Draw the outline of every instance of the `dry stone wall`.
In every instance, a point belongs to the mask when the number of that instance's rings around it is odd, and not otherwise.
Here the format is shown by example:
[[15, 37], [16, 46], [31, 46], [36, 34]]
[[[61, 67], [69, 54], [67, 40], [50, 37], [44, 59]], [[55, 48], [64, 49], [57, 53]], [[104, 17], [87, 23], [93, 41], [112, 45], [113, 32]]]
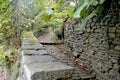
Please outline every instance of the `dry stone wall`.
[[77, 29], [79, 27], [82, 20], [69, 19], [65, 24], [65, 29], [64, 33], [65, 39], [65, 43], [77, 58], [85, 62], [85, 64], [92, 70], [90, 71], [94, 71], [97, 73], [96, 78], [99, 80], [120, 80], [120, 9], [118, 8], [110, 10], [109, 11], [104, 17], [102, 14], [96, 16], [90, 20], [88, 22], [86, 26], [86, 27], [81, 30]]

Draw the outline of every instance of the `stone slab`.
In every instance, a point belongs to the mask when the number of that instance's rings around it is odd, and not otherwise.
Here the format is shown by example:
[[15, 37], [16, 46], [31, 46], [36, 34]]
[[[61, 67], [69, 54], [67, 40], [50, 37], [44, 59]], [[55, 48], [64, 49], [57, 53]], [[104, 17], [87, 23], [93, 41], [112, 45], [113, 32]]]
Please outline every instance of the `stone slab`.
[[47, 51], [45, 50], [22, 50], [22, 55], [49, 55]]
[[38, 42], [40, 41], [32, 34], [32, 31], [31, 33], [24, 36], [23, 35], [23, 40], [22, 41], [27, 43]]
[[26, 40], [26, 41], [23, 42], [22, 40], [22, 45], [31, 44], [29, 45], [34, 44], [40, 44], [40, 42], [31, 42]]
[[50, 32], [46, 34], [45, 34], [42, 36], [38, 37], [39, 42], [43, 44], [63, 44], [63, 41], [58, 38], [55, 34], [56, 33]]
[[36, 63], [40, 62], [40, 63], [53, 62], [54, 60], [51, 56], [47, 55], [41, 56], [42, 55], [37, 56], [39, 55], [35, 56], [23, 56], [22, 59], [22, 64], [29, 64]]
[[22, 45], [43, 45], [39, 43], [40, 42], [28, 43], [24, 43], [23, 41]]
[[24, 71], [27, 77], [27, 79], [25, 80], [56, 80], [60, 78], [62, 78], [71, 77], [74, 70], [74, 68], [63, 64], [59, 62], [50, 62], [48, 63], [36, 63], [24, 65], [24, 70], [26, 71]]
[[45, 47], [44, 49], [43, 45], [38, 44], [36, 45], [24, 45], [22, 46], [22, 50], [45, 50]]
[[44, 46], [38, 42], [30, 43], [22, 42], [22, 46], [27, 45], [39, 45]]
[[38, 40], [34, 39], [32, 39], [32, 37], [29, 39], [23, 39], [22, 42], [25, 43], [33, 43], [40, 42]]

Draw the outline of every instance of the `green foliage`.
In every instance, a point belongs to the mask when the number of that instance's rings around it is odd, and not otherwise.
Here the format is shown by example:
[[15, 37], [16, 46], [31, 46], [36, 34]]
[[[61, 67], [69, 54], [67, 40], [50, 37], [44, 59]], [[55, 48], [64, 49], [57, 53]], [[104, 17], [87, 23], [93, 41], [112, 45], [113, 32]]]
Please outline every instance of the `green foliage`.
[[17, 52], [14, 48], [10, 47], [12, 48], [8, 48], [4, 45], [0, 45], [0, 66], [8, 66], [10, 68], [12, 64], [14, 64], [16, 62], [17, 58]]
[[87, 12], [87, 7], [83, 7], [85, 8], [81, 11], [80, 16], [84, 18], [88, 16], [89, 14], [88, 10]]
[[46, 22], [48, 22], [50, 19], [50, 15], [48, 15], [45, 13], [41, 15], [41, 19], [45, 21]]
[[12, 35], [13, 34], [12, 29], [10, 25], [10, 20], [11, 22], [9, 10], [8, 6], [9, 4], [8, 0], [1, 0], [0, 3], [0, 42], [4, 42], [5, 43], [10, 41], [10, 38]]
[[[60, 26], [65, 22], [66, 18], [72, 18], [70, 17], [81, 19], [81, 18], [83, 19], [81, 25], [80, 23], [80, 28], [86, 27], [85, 26], [86, 24], [88, 20], [89, 20], [96, 15], [101, 13], [102, 12], [104, 8], [102, 5], [103, 4], [105, 0], [74, 0], [72, 1], [76, 4], [74, 7], [69, 5], [72, 0], [38, 0], [34, 0], [35, 2], [31, 4], [33, 5], [27, 4], [26, 6], [25, 2], [27, 0], [22, 0], [23, 4], [22, 5], [19, 3], [14, 3], [12, 6], [11, 3], [17, 0], [1, 0], [0, 1], [0, 44], [11, 47], [11, 42], [13, 39], [11, 38], [15, 37], [15, 35], [19, 36], [22, 34], [20, 33], [19, 35], [15, 34], [19, 32], [19, 30], [26, 30], [30, 27], [38, 27], [35, 29], [39, 29], [41, 30], [44, 28], [41, 26], [52, 24], [58, 26], [56, 27], [52, 26], [48, 26], [53, 28], [50, 29], [53, 29], [54, 27], [54, 31], [56, 31], [60, 29], [59, 26]], [[3, 50], [4, 51], [0, 51], [2, 55], [2, 57], [6, 56], [6, 49], [2, 48]], [[20, 6], [21, 7], [17, 9], [19, 10], [15, 10], [14, 9], [16, 9], [16, 6]], [[9, 53], [15, 52], [12, 50], [7, 50], [11, 52]], [[12, 8], [13, 10], [13, 11], [11, 14]], [[13, 25], [10, 24], [13, 22]], [[21, 0], [19, 0], [18, 1], [18, 2], [21, 1]], [[120, 0], [119, 0], [119, 4], [120, 4]], [[13, 42], [16, 43], [18, 42]]]
[[[47, 21], [52, 19], [49, 18], [52, 18], [56, 12], [56, 11], [60, 9], [60, 5], [61, 6], [64, 4], [66, 5], [64, 7], [63, 6], [61, 10], [63, 11], [59, 12], [57, 12], [61, 14], [64, 13], [63, 15], [66, 16], [66, 15], [70, 17], [77, 18], [82, 18], [83, 20], [80, 26], [80, 28], [85, 27], [86, 24], [88, 20], [89, 20], [96, 15], [101, 13], [102, 12], [104, 8], [102, 4], [103, 4], [105, 0], [78, 0], [76, 3], [75, 1], [76, 5], [75, 7], [72, 7], [69, 5], [70, 1], [68, 0], [67, 2], [62, 0], [59, 0], [58, 2], [54, 4], [53, 8], [54, 12], [55, 13], [49, 16], [51, 17], [45, 17], [41, 19], [45, 20], [44, 19]], [[64, 3], [68, 3], [69, 4], [66, 4]], [[47, 18], [49, 19], [46, 19]]]
[[105, 0], [99, 0], [99, 4], [103, 4]]
[[53, 6], [54, 10], [58, 9], [63, 2], [63, 0], [62, 0], [58, 2]]
[[105, 8], [101, 5], [99, 5], [96, 9], [96, 13], [98, 14], [102, 12], [104, 9]]
[[[81, 28], [85, 27], [86, 24], [88, 20], [89, 20], [94, 16], [96, 15], [95, 11], [94, 11], [84, 19], [80, 25], [80, 29], [83, 29]], [[79, 28], [78, 27], [78, 29], [79, 29]]]
[[9, 5], [8, 2], [9, 4], [9, 0], [0, 0], [0, 13], [5, 13], [6, 12]]
[[68, 14], [70, 18], [71, 17], [72, 17], [74, 13], [75, 9], [74, 8], [70, 10]]
[[17, 54], [18, 56], [16, 49], [11, 45], [12, 41], [12, 37], [13, 38], [16, 31], [15, 27], [11, 25], [12, 20], [11, 17], [12, 19], [11, 15], [12, 17], [11, 11], [13, 6], [12, 5], [15, 0], [9, 0], [11, 1], [7, 0], [0, 0], [0, 66], [8, 66], [10, 68], [11, 65], [14, 64], [17, 58]]
[[80, 17], [80, 13], [82, 15], [81, 13], [82, 11], [88, 4], [88, 2], [87, 1], [83, 1], [76, 9], [73, 15], [74, 18], [79, 18]]
[[[63, 21], [67, 18], [69, 17], [78, 18], [83, 18], [83, 24], [82, 22], [81, 27], [85, 26], [86, 23], [89, 17], [90, 16], [92, 15], [101, 13], [103, 9], [104, 9], [102, 5], [105, 0], [78, 0], [74, 3], [76, 3], [76, 5], [77, 6], [73, 7], [69, 5], [71, 1], [72, 0], [60, 0], [56, 1], [52, 0], [35, 0], [35, 4], [33, 5], [34, 7], [34, 11], [33, 18], [29, 19], [30, 20], [23, 18], [22, 22], [23, 20], [23, 26], [25, 26], [29, 28], [31, 26], [32, 26], [33, 23], [35, 27], [35, 29], [39, 29], [42, 30], [39, 28], [43, 28], [41, 27], [48, 24], [54, 24], [58, 26], [62, 25]], [[94, 16], [90, 17], [92, 18]], [[93, 13], [94, 11], [94, 14]]]
[[[89, 13], [92, 13], [87, 11], [89, 11], [89, 8], [93, 8], [93, 10], [96, 10], [96, 13], [101, 13], [103, 9], [103, 7], [102, 4], [105, 0], [100, 0], [98, 1], [98, 0], [80, 0], [80, 2], [79, 2], [78, 6], [76, 7], [76, 9], [73, 15], [74, 18], [80, 18], [80, 17], [83, 17], [83, 16], [86, 17], [89, 16]], [[97, 6], [97, 8], [94, 8], [95, 7]], [[97, 10], [96, 10], [97, 9]]]

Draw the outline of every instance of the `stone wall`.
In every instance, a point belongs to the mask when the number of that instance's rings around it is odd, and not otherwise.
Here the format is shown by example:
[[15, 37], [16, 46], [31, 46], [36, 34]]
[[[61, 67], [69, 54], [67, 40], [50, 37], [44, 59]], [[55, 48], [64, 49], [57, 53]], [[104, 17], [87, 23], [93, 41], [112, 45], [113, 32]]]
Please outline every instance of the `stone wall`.
[[65, 39], [65, 43], [73, 53], [74, 54], [76, 55], [76, 58], [78, 58], [84, 62], [91, 70], [91, 71], [95, 71], [97, 73], [96, 78], [100, 80], [120, 80], [120, 10], [119, 8], [115, 8], [113, 9], [109, 9], [111, 10], [106, 9], [107, 13], [104, 13], [104, 10], [103, 13], [97, 16], [96, 16], [90, 20], [88, 22], [85, 28], [81, 30], [78, 29], [78, 27], [80, 27], [81, 20], [69, 19], [65, 24], [65, 29], [64, 33]]

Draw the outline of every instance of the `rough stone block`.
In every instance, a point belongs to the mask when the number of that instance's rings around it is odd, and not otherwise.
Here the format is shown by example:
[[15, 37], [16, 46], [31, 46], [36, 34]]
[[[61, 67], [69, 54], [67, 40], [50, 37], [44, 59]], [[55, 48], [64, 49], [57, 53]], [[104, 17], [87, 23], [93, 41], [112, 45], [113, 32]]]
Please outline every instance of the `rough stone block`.
[[116, 27], [109, 27], [109, 32], [115, 33], [114, 32], [116, 31]]
[[115, 38], [115, 33], [108, 33], [108, 36], [111, 38]]
[[45, 50], [22, 50], [22, 55], [49, 55], [47, 51]]
[[24, 68], [27, 79], [25, 80], [56, 80], [60, 78], [62, 78], [71, 77], [74, 70], [74, 68], [63, 64], [58, 62], [51, 62], [47, 63], [36, 63], [24, 65]]
[[44, 62], [53, 62], [54, 59], [50, 56], [48, 55], [43, 55], [45, 56], [38, 55], [40, 56], [23, 56], [22, 59], [22, 63], [25, 64], [30, 64], [39, 62], [43, 63], [42, 62], [46, 63]]
[[90, 32], [90, 27], [89, 27], [85, 30], [88, 32]]
[[118, 33], [117, 32], [116, 37], [120, 38], [120, 33]]
[[120, 54], [120, 52], [118, 51], [114, 51], [117, 50], [116, 47], [114, 49], [116, 50], [107, 50], [106, 53], [114, 55], [112, 54]]
[[94, 77], [92, 75], [88, 74], [80, 74], [81, 80], [94, 80]]
[[113, 69], [115, 71], [119, 71], [120, 65], [118, 64], [114, 64]]
[[120, 46], [115, 46], [114, 50], [115, 49], [116, 50], [120, 50]]
[[116, 32], [120, 33], [120, 28], [118, 28], [117, 27]]
[[72, 53], [72, 54], [77, 57], [78, 56], [81, 54], [75, 51]]
[[104, 31], [100, 29], [96, 29], [94, 32], [99, 33]]
[[115, 38], [113, 42], [113, 44], [120, 45], [120, 38]]

